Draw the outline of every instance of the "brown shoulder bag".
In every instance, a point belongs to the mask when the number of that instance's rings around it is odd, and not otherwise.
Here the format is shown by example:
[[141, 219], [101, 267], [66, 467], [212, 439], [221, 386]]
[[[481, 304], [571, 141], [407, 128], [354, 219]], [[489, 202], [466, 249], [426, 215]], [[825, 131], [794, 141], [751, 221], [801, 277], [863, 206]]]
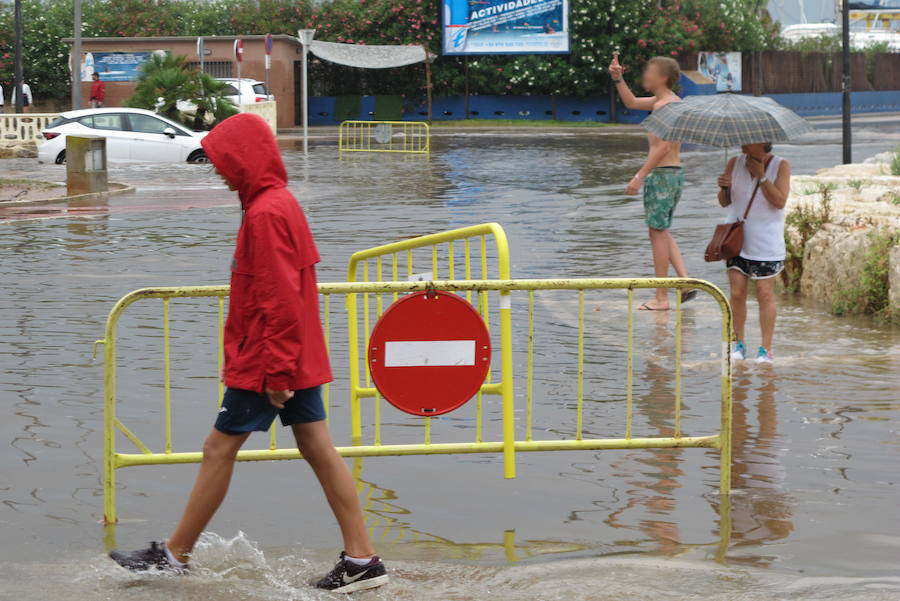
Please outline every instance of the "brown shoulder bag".
[[757, 180], [755, 188], [742, 218], [735, 222], [716, 225], [713, 236], [705, 251], [705, 261], [710, 262], [728, 260], [739, 255], [743, 245], [743, 224], [749, 213], [756, 195], [759, 189], [761, 181]]

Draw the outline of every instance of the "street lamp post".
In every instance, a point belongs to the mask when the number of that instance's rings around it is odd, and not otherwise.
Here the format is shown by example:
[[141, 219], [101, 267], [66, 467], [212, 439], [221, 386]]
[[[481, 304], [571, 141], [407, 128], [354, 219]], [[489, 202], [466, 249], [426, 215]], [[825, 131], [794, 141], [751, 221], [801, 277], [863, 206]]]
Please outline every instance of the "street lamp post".
[[302, 46], [302, 78], [303, 82], [302, 93], [302, 110], [303, 132], [303, 144], [304, 154], [308, 154], [308, 50], [314, 38], [315, 33], [315, 29], [304, 29], [298, 31], [300, 42]]
[[74, 0], [73, 42], [71, 60], [72, 79], [71, 102], [73, 110], [77, 110], [82, 108], [82, 74], [81, 70], [82, 48], [82, 0]]
[[852, 162], [852, 140], [851, 117], [851, 90], [852, 86], [850, 52], [849, 9], [849, 0], [843, 0], [842, 5], [842, 131], [843, 163], [848, 164]]
[[17, 113], [23, 113], [23, 100], [22, 87], [23, 81], [23, 33], [24, 27], [23, 23], [22, 4], [22, 0], [15, 0], [14, 10], [15, 28], [15, 47], [14, 70], [14, 93], [15, 97], [14, 110]]

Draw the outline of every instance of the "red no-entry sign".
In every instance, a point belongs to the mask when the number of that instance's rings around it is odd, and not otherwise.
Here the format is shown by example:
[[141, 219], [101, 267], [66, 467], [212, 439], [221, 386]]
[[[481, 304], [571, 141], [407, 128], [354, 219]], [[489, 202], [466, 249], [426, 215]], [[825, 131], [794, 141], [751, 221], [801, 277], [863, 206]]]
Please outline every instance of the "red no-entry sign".
[[235, 39], [233, 47], [235, 59], [238, 62], [242, 62], [244, 53], [243, 41], [240, 39]]
[[423, 416], [441, 415], [460, 407], [477, 393], [488, 373], [491, 355], [490, 336], [484, 321], [472, 305], [458, 295], [440, 291], [429, 291], [410, 294], [393, 303], [380, 318], [371, 335], [368, 351], [369, 368], [377, 389], [392, 405], [407, 413]]

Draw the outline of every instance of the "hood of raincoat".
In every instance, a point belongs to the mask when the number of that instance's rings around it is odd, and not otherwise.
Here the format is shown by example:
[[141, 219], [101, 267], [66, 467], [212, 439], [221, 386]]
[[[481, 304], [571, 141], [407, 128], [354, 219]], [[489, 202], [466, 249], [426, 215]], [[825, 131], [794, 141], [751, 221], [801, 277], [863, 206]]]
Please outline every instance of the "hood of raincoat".
[[267, 123], [258, 115], [247, 113], [240, 113], [225, 120], [215, 127], [201, 142], [207, 156], [216, 168], [237, 190], [244, 210], [263, 191], [276, 188], [284, 188], [287, 184], [287, 174], [273, 132]]

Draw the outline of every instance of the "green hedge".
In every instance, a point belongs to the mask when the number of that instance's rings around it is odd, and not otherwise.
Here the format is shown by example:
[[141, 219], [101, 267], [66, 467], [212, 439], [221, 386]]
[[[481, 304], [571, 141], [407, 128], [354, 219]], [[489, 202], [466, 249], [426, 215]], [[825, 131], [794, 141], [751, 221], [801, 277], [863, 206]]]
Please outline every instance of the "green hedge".
[[[667, 0], [660, 9], [658, 0], [571, 0], [572, 53], [568, 55], [473, 57], [469, 59], [471, 91], [482, 94], [524, 94], [593, 95], [606, 92], [609, 81], [604, 72], [613, 50], [619, 50], [633, 80], [644, 60], [655, 54], [676, 56], [697, 50], [752, 51], [776, 46], [778, 28], [765, 13], [757, 13], [758, 0]], [[334, 0], [321, 3], [301, 0], [84, 0], [84, 33], [85, 37], [120, 36], [293, 34], [300, 28], [317, 28], [317, 40], [372, 44], [425, 44], [433, 53], [440, 50], [440, 0]], [[68, 94], [67, 46], [61, 40], [72, 35], [72, 0], [23, 0], [26, 23], [25, 75], [37, 97], [64, 99]], [[396, 69], [378, 78], [360, 79], [356, 94], [384, 87], [414, 97], [422, 94], [422, 77], [412, 69]], [[0, 5], [0, 84], [9, 85], [12, 79], [13, 24], [12, 3]], [[435, 62], [435, 92], [440, 95], [460, 94], [463, 89], [463, 59], [447, 57]], [[323, 77], [329, 76], [328, 66], [322, 66]]]

